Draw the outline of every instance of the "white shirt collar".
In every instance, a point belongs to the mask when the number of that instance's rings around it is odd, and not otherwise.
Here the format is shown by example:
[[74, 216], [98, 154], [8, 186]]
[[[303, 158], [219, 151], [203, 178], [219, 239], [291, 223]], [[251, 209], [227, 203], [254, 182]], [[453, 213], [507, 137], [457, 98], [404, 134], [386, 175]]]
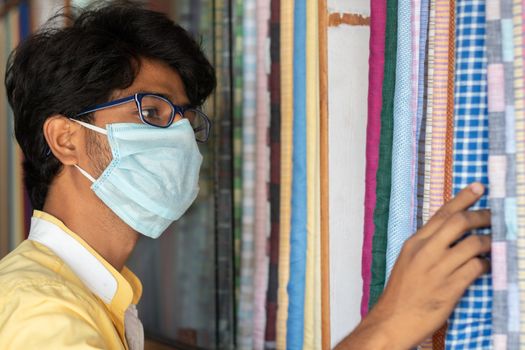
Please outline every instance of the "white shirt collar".
[[78, 241], [58, 226], [51, 222], [37, 217], [32, 217], [30, 231], [28, 239], [35, 241], [47, 247], [66, 263], [82, 282], [96, 295], [107, 304], [111, 303], [117, 291], [118, 286], [118, 282], [112, 274], [97, 257], [96, 257]]

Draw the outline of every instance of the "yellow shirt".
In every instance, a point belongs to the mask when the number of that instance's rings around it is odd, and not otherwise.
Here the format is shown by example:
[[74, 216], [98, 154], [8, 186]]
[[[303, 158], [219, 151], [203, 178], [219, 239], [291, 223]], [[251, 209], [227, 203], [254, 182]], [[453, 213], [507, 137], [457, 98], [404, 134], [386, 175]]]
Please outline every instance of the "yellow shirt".
[[[136, 305], [140, 299], [142, 288], [140, 281], [132, 272], [125, 268], [119, 273], [84, 241], [55, 217], [39, 211], [34, 211], [29, 238], [8, 255], [0, 261], [0, 349], [124, 349], [135, 348], [137, 333], [143, 338], [141, 323], [136, 316]], [[132, 340], [128, 348], [128, 340], [131, 334]]]

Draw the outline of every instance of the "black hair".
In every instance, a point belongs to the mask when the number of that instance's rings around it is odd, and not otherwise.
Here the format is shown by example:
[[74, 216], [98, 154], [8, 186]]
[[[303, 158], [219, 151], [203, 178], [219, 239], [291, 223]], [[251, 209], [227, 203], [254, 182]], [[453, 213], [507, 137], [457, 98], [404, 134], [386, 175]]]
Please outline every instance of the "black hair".
[[[90, 7], [75, 15], [58, 14], [44, 27], [21, 43], [11, 54], [8, 60], [5, 81], [8, 99], [14, 113], [15, 136], [23, 152], [24, 180], [33, 208], [42, 209], [50, 184], [63, 165], [49, 152], [43, 133], [43, 124], [48, 117], [59, 114], [72, 118], [84, 108], [108, 101], [116, 90], [125, 89], [133, 83], [142, 58], [156, 59], [168, 64], [181, 76], [190, 104], [200, 107], [216, 86], [215, 70], [206, 58], [199, 45], [185, 30], [161, 13], [145, 9], [139, 3], [131, 1], [112, 1]], [[65, 19], [68, 26], [56, 27], [57, 19]]]

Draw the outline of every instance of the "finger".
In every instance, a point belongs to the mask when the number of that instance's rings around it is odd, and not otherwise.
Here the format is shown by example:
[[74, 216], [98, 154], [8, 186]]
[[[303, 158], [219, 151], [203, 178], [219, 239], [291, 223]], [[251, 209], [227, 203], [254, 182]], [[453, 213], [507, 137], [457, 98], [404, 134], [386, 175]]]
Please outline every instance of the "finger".
[[474, 229], [490, 227], [491, 222], [491, 215], [489, 210], [480, 210], [478, 211], [463, 211], [455, 213], [444, 222], [434, 235], [430, 238], [429, 243], [431, 245], [437, 247], [447, 248], [463, 236], [464, 233]]
[[445, 273], [447, 274], [451, 274], [470, 260], [481, 255], [489, 252], [491, 248], [491, 237], [488, 235], [471, 235], [463, 240], [453, 247], [449, 249], [441, 263]]
[[490, 263], [487, 259], [476, 257], [471, 259], [459, 268], [451, 275], [450, 282], [450, 287], [454, 289], [457, 294], [459, 298], [470, 285], [478, 278], [490, 270]]
[[480, 183], [475, 182], [466, 187], [457, 194], [454, 198], [449, 201], [439, 209], [417, 234], [422, 238], [426, 238], [432, 235], [443, 223], [446, 220], [456, 213], [467, 209], [480, 199], [485, 190], [484, 186]]

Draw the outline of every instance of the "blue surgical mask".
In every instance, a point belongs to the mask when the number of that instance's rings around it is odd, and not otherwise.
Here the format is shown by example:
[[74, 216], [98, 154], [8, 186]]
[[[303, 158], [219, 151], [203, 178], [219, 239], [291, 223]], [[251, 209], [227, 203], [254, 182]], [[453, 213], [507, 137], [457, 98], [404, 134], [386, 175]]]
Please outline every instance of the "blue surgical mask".
[[179, 219], [194, 201], [199, 191], [198, 182], [202, 156], [199, 151], [192, 128], [188, 120], [183, 119], [166, 128], [158, 128], [143, 124], [127, 123], [108, 124], [105, 129], [76, 120], [74, 121], [96, 132], [107, 135], [113, 158], [99, 178], [95, 179], [83, 169], [75, 165], [83, 175], [93, 182], [91, 189], [118, 217], [135, 230], [148, 237], [158, 238], [171, 223]]

